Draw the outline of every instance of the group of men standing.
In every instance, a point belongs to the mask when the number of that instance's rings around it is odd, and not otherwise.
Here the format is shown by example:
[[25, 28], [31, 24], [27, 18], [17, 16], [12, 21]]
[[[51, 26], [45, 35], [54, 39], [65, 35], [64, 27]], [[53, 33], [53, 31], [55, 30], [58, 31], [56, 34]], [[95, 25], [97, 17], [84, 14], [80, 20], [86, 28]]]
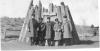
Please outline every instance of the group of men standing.
[[[45, 23], [43, 22], [43, 18], [39, 18], [39, 21], [35, 20], [34, 16], [31, 20], [30, 18], [29, 25], [29, 31], [31, 34], [30, 39], [31, 45], [36, 45], [47, 46], [45, 45], [50, 46], [55, 46], [53, 45], [58, 46], [61, 44], [67, 46], [67, 45], [71, 45], [72, 43], [71, 44], [72, 38], [71, 29], [72, 31], [72, 29], [70, 21], [67, 17], [68, 16], [63, 16], [63, 22], [59, 22], [59, 20], [60, 19], [56, 18], [54, 24], [51, 20], [50, 22], [50, 17], [47, 17], [47, 22]], [[30, 27], [31, 26], [33, 27]]]

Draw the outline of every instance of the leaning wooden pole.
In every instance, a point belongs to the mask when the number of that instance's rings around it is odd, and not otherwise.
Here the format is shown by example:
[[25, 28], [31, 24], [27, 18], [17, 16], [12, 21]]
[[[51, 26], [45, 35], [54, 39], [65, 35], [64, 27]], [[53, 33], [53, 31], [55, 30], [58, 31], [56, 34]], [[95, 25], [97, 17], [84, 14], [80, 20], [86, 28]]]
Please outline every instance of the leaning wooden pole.
[[57, 16], [60, 22], [62, 22], [61, 11], [61, 7], [59, 6], [57, 6]]
[[65, 8], [66, 14], [69, 19], [71, 23], [72, 30], [71, 33], [73, 37], [73, 41], [71, 42], [75, 43], [79, 43], [79, 37], [77, 32], [76, 29], [74, 22], [72, 17], [68, 6], [65, 6]]
[[39, 3], [39, 11], [38, 9], [39, 12], [38, 14], [39, 16], [40, 19], [42, 15], [42, 4], [40, 0]]
[[20, 33], [19, 38], [18, 40], [21, 41], [23, 41], [25, 37], [25, 35], [28, 29], [27, 26], [28, 28], [29, 18], [30, 20], [29, 16], [31, 12], [32, 11], [30, 11], [33, 5], [33, 0], [31, 0], [28, 11], [23, 24], [22, 29]]
[[42, 5], [41, 1], [39, 1], [39, 5], [37, 6], [36, 7], [36, 20], [39, 21], [39, 18], [43, 17], [42, 16]]
[[38, 6], [36, 4], [35, 9], [35, 19], [38, 20]]

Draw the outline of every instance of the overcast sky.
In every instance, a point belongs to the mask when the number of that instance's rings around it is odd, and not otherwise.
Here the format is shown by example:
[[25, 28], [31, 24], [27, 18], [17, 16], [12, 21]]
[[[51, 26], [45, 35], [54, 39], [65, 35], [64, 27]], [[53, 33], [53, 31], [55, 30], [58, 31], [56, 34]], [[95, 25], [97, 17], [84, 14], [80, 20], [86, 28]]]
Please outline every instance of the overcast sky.
[[[48, 8], [48, 4], [52, 2], [53, 3], [56, 5], [60, 5], [60, 3], [61, 1], [65, 2], [65, 4], [69, 6], [71, 13], [72, 16], [74, 21], [75, 21], [75, 24], [84, 25], [82, 24], [89, 25], [94, 24], [95, 25], [99, 25], [99, 21], [98, 10], [98, 0], [42, 0], [41, 1], [44, 7]], [[17, 17], [25, 17], [29, 6], [29, 4], [31, 0], [0, 0], [0, 18], [2, 16]], [[40, 0], [33, 0], [34, 5], [38, 4], [38, 1]]]

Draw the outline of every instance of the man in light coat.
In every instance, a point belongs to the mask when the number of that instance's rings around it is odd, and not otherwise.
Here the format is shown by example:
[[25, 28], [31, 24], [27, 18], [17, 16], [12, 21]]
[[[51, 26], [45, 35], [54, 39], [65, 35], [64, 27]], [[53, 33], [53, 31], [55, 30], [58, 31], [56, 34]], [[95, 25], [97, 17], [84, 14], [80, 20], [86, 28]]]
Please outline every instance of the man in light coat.
[[71, 32], [72, 28], [70, 24], [70, 20], [68, 20], [67, 16], [64, 16], [63, 19], [62, 27], [63, 35], [63, 41], [64, 45], [72, 45], [70, 44], [71, 42], [72, 36]]

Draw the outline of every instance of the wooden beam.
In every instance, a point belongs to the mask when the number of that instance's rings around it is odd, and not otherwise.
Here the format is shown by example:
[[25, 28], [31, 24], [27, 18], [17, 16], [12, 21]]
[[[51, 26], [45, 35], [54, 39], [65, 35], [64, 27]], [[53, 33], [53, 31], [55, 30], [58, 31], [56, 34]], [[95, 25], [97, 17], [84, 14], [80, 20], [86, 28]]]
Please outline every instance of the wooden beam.
[[65, 12], [65, 5], [61, 5], [61, 17], [65, 16], [66, 15]]
[[61, 23], [62, 21], [61, 11], [61, 7], [59, 6], [57, 6], [57, 18], [58, 18]]
[[35, 9], [35, 19], [38, 20], [38, 6], [36, 4]]
[[44, 16], [45, 15], [56, 15], [56, 13], [54, 12], [52, 13], [45, 13], [41, 14]]

